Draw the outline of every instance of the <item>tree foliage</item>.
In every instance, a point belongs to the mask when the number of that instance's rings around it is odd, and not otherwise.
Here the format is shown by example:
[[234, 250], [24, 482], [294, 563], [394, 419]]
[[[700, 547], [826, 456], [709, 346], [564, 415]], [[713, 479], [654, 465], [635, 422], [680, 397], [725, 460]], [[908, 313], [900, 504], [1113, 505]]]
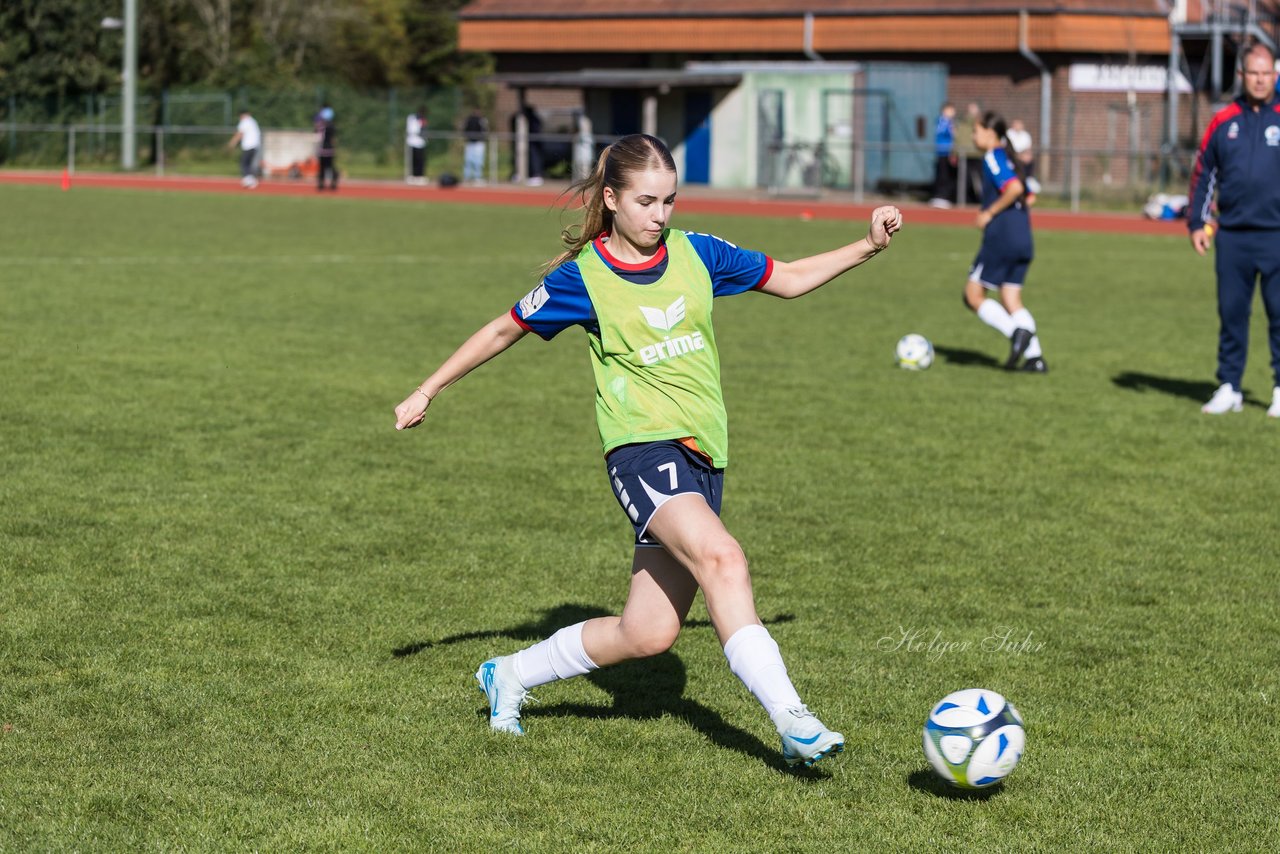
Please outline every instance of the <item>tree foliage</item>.
[[119, 33], [102, 29], [103, 17], [119, 13], [116, 0], [3, 0], [0, 4], [0, 97], [14, 95], [28, 99], [50, 99], [62, 102], [86, 92], [101, 91], [119, 83], [120, 63]]
[[[458, 53], [456, 13], [467, 0], [139, 0], [139, 88], [155, 93], [174, 86], [271, 87], [324, 83], [366, 87], [414, 86], [419, 87], [460, 86], [467, 89], [492, 66], [488, 57]], [[83, 94], [119, 91], [123, 53], [122, 32], [102, 29], [102, 18], [122, 15], [123, 0], [1, 0], [0, 5], [0, 96], [73, 98]]]

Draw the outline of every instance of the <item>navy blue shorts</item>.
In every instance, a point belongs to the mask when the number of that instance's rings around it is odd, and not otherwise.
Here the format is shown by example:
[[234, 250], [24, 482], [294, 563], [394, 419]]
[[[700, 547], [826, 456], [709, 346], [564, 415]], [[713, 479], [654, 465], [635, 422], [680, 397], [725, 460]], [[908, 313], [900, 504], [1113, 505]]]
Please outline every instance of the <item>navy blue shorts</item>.
[[674, 496], [687, 493], [702, 495], [711, 509], [718, 515], [721, 509], [724, 469], [717, 468], [677, 441], [669, 440], [624, 446], [613, 450], [605, 457], [606, 467], [615, 496], [634, 528], [636, 546], [661, 546], [645, 533], [656, 510]]
[[1012, 257], [995, 253], [983, 248], [975, 258], [970, 270], [969, 279], [980, 283], [984, 288], [993, 290], [1006, 285], [1023, 286], [1032, 259], [1025, 257]]

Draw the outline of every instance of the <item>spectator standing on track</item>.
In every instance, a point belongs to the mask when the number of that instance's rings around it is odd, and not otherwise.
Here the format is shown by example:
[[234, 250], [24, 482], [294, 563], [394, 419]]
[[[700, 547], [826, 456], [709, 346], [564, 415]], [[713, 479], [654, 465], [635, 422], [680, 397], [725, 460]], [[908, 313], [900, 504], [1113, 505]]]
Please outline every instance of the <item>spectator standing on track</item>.
[[966, 107], [964, 115], [956, 119], [954, 133], [957, 167], [961, 159], [965, 160], [964, 177], [966, 186], [962, 188], [961, 203], [981, 202], [982, 196], [981, 172], [982, 168], [982, 155], [975, 147], [973, 141], [973, 130], [983, 114], [978, 103], [970, 102]]
[[241, 150], [240, 163], [241, 185], [249, 190], [258, 186], [257, 163], [262, 137], [259, 125], [247, 107], [241, 110], [236, 130], [228, 143], [228, 148], [234, 148], [238, 143]]
[[[1246, 361], [1253, 294], [1259, 278], [1268, 321], [1274, 385], [1268, 416], [1280, 418], [1280, 110], [1275, 91], [1277, 77], [1273, 52], [1264, 44], [1254, 44], [1243, 53], [1239, 72], [1244, 93], [1214, 116], [1204, 135], [1191, 178], [1187, 215], [1191, 246], [1201, 257], [1216, 241], [1215, 266], [1220, 325], [1217, 378], [1220, 385], [1201, 411], [1208, 415], [1242, 411], [1243, 405], [1242, 379]], [[1216, 226], [1210, 222], [1215, 188], [1218, 214]]]
[[324, 191], [327, 177], [330, 182], [330, 189], [336, 191], [338, 187], [338, 172], [335, 164], [336, 142], [335, 114], [333, 109], [326, 105], [319, 112], [316, 124], [317, 152], [319, 167], [317, 178], [317, 191]]
[[465, 121], [463, 131], [465, 140], [463, 178], [464, 182], [480, 184], [484, 182], [484, 172], [488, 130], [487, 120], [478, 109], [472, 109]]
[[529, 186], [539, 186], [543, 184], [543, 168], [544, 146], [541, 136], [544, 126], [541, 118], [536, 110], [530, 105], [525, 105], [524, 110], [529, 134], [528, 151], [528, 177], [527, 182]]
[[1035, 160], [1032, 136], [1021, 119], [1012, 119], [1009, 124], [1007, 132], [1007, 139], [1018, 161], [1022, 165], [1025, 178], [1027, 194], [1025, 198], [1027, 204], [1034, 204], [1036, 194], [1040, 191], [1039, 182], [1034, 178]]
[[406, 143], [410, 156], [410, 175], [406, 182], [411, 184], [421, 185], [426, 183], [425, 175], [426, 159], [426, 141], [425, 137], [427, 125], [426, 110], [424, 106], [420, 106], [417, 111], [409, 115], [406, 120]]
[[951, 208], [956, 195], [955, 107], [951, 102], [946, 102], [942, 106], [935, 125], [935, 150], [936, 158], [934, 187], [930, 205], [939, 208]]

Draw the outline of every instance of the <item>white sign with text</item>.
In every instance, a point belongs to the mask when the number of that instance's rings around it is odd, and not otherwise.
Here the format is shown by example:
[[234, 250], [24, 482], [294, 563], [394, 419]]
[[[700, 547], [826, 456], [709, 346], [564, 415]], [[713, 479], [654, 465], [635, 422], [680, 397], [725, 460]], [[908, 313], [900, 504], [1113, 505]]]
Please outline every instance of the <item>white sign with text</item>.
[[[1074, 63], [1069, 67], [1069, 87], [1071, 91], [1090, 92], [1115, 92], [1162, 93], [1167, 90], [1167, 67], [1160, 65], [1134, 65]], [[1179, 72], [1176, 76], [1175, 81], [1178, 93], [1188, 93], [1192, 91], [1189, 81]]]

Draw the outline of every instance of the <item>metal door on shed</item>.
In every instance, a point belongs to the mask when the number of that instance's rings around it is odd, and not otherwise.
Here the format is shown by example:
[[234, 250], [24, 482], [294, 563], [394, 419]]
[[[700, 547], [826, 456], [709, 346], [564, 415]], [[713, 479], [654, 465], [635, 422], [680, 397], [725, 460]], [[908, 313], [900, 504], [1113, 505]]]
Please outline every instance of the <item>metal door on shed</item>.
[[711, 114], [713, 100], [711, 91], [691, 90], [686, 92], [684, 99], [684, 129], [685, 133], [684, 146], [685, 165], [683, 178], [686, 183], [699, 184], [707, 184], [710, 179], [711, 137]]
[[938, 113], [947, 96], [947, 66], [942, 63], [871, 62], [866, 64], [861, 87], [855, 93], [861, 100], [862, 140], [866, 148], [865, 172], [867, 189], [874, 189], [880, 185], [924, 184], [933, 182], [935, 163], [933, 133]]

